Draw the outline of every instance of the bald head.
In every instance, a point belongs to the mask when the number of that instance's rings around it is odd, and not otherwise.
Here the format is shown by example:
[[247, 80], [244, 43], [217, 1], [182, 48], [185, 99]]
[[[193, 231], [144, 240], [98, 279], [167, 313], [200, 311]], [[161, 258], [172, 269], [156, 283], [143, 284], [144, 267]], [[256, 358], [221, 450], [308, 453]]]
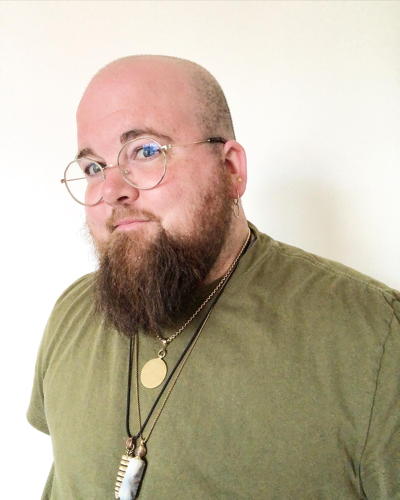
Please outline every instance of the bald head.
[[209, 72], [199, 65], [190, 61], [173, 57], [148, 55], [150, 56], [128, 56], [112, 62], [100, 70], [90, 82], [81, 100], [77, 113], [78, 123], [85, 115], [88, 108], [102, 110], [107, 113], [106, 107], [110, 111], [124, 107], [118, 101], [122, 97], [126, 106], [126, 97], [131, 93], [144, 94], [147, 102], [142, 104], [158, 109], [163, 110], [169, 107], [169, 112], [176, 115], [180, 121], [185, 120], [188, 125], [194, 125], [200, 131], [197, 135], [206, 137], [211, 136], [221, 136], [227, 139], [234, 139], [234, 131], [230, 111], [222, 89], [216, 80]]

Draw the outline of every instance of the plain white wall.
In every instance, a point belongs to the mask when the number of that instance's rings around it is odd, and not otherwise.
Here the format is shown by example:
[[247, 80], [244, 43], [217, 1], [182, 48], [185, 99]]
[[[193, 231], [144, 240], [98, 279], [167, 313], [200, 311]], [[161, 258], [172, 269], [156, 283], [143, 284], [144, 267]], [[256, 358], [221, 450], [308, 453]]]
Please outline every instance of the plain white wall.
[[3, 473], [8, 477], [2, 488], [3, 498], [10, 496], [21, 479], [16, 478], [22, 456], [30, 457], [29, 467], [23, 471], [29, 499], [39, 498], [51, 459], [50, 440], [27, 426], [25, 419], [36, 352], [51, 306], [61, 291], [77, 277], [93, 269], [94, 261], [84, 233], [82, 209], [71, 201], [60, 181], [64, 167], [75, 153], [74, 111], [81, 93], [94, 72], [112, 59], [134, 53], [168, 54], [192, 59], [208, 68], [222, 84], [232, 109], [238, 139], [248, 151], [249, 185], [243, 202], [249, 218], [271, 236], [349, 265], [400, 289], [400, 239], [398, 221], [400, 98], [400, 3], [383, 1], [285, 2], [220, 1], [154, 2], [82, 1], [64, 2], [1, 2], [0, 7], [1, 142], [2, 274], [3, 331], [1, 351], [2, 409], [2, 443], [9, 466]]

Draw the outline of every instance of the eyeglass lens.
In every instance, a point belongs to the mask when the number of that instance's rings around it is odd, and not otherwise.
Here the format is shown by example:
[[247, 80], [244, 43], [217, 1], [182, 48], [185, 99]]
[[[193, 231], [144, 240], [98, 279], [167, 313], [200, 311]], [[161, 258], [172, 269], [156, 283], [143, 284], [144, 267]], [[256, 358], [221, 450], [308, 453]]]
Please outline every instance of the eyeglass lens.
[[[147, 138], [141, 138], [125, 142], [118, 155], [117, 162], [122, 175], [127, 183], [140, 189], [150, 189], [160, 183], [164, 176], [166, 171], [166, 157], [163, 149], [157, 142]], [[70, 194], [78, 203], [90, 206], [94, 205], [101, 201], [102, 195], [102, 183], [105, 179], [104, 166], [90, 158], [83, 157], [71, 162], [66, 169], [64, 177], [66, 186]]]

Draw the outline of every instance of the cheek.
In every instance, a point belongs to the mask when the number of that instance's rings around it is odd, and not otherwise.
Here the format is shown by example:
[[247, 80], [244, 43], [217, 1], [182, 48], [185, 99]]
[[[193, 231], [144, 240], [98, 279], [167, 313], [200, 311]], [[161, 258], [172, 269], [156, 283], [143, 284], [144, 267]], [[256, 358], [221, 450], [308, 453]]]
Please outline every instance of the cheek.
[[108, 232], [105, 225], [107, 218], [104, 208], [103, 204], [93, 207], [85, 207], [86, 217], [86, 222], [89, 229], [91, 233], [96, 240], [107, 240]]
[[196, 226], [198, 212], [201, 208], [203, 199], [201, 195], [203, 189], [196, 183], [188, 182], [186, 186], [181, 184], [174, 189], [169, 195], [168, 200], [168, 205], [164, 207], [164, 214], [161, 218], [164, 229], [172, 231], [182, 235], [186, 235], [192, 233]]

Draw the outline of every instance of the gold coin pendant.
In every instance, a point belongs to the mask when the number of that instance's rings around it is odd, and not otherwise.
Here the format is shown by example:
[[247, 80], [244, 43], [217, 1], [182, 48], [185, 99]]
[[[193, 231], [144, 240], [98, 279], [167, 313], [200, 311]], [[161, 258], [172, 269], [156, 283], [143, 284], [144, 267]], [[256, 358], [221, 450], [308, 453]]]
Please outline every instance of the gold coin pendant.
[[141, 371], [141, 377], [140, 375], [142, 385], [147, 388], [154, 388], [159, 386], [164, 380], [166, 376], [167, 372], [167, 366], [165, 362], [161, 358], [157, 357], [146, 362], [143, 367]]

